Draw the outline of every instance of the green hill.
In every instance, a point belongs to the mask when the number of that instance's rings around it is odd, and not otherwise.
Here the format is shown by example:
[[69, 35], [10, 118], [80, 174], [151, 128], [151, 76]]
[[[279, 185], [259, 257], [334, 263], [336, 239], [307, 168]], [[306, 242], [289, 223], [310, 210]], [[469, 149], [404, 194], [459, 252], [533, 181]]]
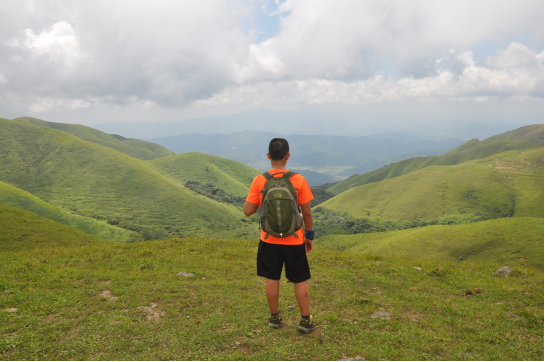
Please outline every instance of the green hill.
[[49, 122], [30, 117], [21, 117], [13, 119], [15, 121], [40, 127], [56, 129], [69, 133], [82, 139], [109, 147], [126, 154], [139, 159], [146, 160], [173, 155], [174, 153], [160, 145], [153, 143], [136, 139], [129, 139], [116, 135], [110, 135], [95, 129], [81, 125], [73, 124], [68, 124]]
[[38, 248], [47, 248], [63, 246], [85, 245], [91, 243], [102, 243], [106, 241], [104, 240], [83, 232], [82, 231], [39, 216], [33, 213], [0, 203], [0, 251], [11, 251], [28, 250]]
[[470, 214], [485, 219], [513, 216], [522, 216], [543, 217], [543, 147], [530, 151], [509, 151], [486, 158], [453, 166], [431, 166], [397, 177], [352, 188], [319, 205], [325, 209], [349, 213], [357, 217], [377, 217], [394, 220], [410, 220], [420, 218], [431, 220], [449, 216]]
[[388, 165], [378, 170], [363, 174], [352, 176], [346, 180], [336, 183], [326, 190], [334, 194], [339, 194], [353, 187], [383, 180], [403, 175], [429, 166], [454, 165], [473, 160], [482, 159], [500, 153], [511, 150], [525, 150], [534, 148], [537, 146], [543, 146], [543, 137], [544, 125], [531, 125], [490, 137], [482, 141], [475, 139], [470, 140], [441, 156], [421, 157], [413, 158]]
[[142, 239], [142, 236], [135, 232], [110, 225], [105, 221], [99, 221], [91, 218], [73, 214], [59, 207], [54, 206], [40, 199], [25, 191], [0, 181], [0, 203], [28, 211], [50, 220], [79, 229], [88, 234], [91, 234], [103, 239], [114, 241], [132, 241]]
[[[207, 240], [191, 238], [131, 243], [95, 243], [83, 246], [0, 253], [0, 360], [338, 360], [357, 357], [374, 360], [543, 360], [543, 272], [530, 268], [511, 266], [515, 270], [506, 278], [493, 274], [503, 264], [495, 262], [459, 262], [329, 250], [317, 246], [308, 256], [312, 274], [310, 281], [311, 310], [315, 317], [316, 331], [303, 337], [296, 332], [300, 311], [287, 308], [297, 305], [292, 286], [283, 276], [280, 285], [280, 306], [284, 322], [278, 331], [268, 327], [268, 311], [264, 280], [255, 275], [256, 241]], [[373, 318], [378, 311], [390, 313], [389, 318]], [[194, 273], [194, 277], [182, 277], [175, 275], [182, 271]]]
[[181, 154], [148, 161], [148, 164], [153, 165], [157, 171], [174, 180], [183, 184], [190, 180], [195, 181], [205, 180], [223, 189], [228, 193], [240, 197], [246, 197], [250, 186], [254, 178], [262, 172], [238, 162], [219, 157], [196, 152], [189, 152]]
[[385, 256], [394, 255], [404, 257], [419, 257], [431, 260], [439, 260], [492, 262], [512, 267], [531, 267], [543, 271], [544, 262], [543, 255], [543, 218], [518, 218], [514, 217], [491, 220], [469, 224], [453, 225], [436, 225], [410, 229], [385, 232], [350, 235], [329, 235], [319, 239], [316, 244], [328, 248], [353, 252], [364, 252]]
[[70, 210], [80, 215], [100, 219], [106, 219], [110, 224], [141, 233], [147, 239], [174, 236], [254, 237], [256, 233], [245, 221], [243, 213], [234, 207], [222, 204], [195, 193], [152, 169], [144, 162], [123, 154], [108, 147], [85, 141], [70, 134], [49, 128], [38, 127], [15, 121], [0, 120], [0, 180], [27, 191], [51, 204]]

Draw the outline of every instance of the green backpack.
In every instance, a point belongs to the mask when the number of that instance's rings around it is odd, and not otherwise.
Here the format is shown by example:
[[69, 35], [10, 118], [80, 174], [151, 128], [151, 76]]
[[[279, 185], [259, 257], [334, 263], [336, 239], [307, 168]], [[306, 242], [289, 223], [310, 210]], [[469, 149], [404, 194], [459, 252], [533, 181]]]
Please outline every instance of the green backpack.
[[[270, 235], [280, 238], [290, 236], [299, 237], [296, 233], [303, 226], [303, 221], [297, 201], [297, 193], [290, 180], [291, 177], [297, 173], [289, 171], [283, 174], [281, 172], [272, 174], [266, 171], [262, 174], [267, 180], [263, 190], [262, 206], [261, 227], [266, 233], [265, 240]], [[277, 175], [283, 175], [278, 177]]]

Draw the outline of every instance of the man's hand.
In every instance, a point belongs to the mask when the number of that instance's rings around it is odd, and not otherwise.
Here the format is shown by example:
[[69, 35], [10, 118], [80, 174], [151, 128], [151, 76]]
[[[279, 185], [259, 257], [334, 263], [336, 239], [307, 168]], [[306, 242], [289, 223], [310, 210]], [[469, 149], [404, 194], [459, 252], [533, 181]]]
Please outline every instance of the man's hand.
[[306, 249], [306, 251], [307, 253], [312, 251], [313, 247], [313, 240], [307, 239], [305, 238], [304, 242]]

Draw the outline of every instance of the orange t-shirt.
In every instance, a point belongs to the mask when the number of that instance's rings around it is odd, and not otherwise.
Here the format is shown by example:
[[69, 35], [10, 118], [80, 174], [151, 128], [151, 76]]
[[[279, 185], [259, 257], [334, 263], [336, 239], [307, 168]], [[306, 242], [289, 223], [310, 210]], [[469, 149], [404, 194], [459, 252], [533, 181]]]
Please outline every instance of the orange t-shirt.
[[[314, 198], [307, 182], [305, 178], [299, 174], [295, 174], [290, 179], [293, 185], [296, 190], [298, 205], [309, 203]], [[261, 240], [268, 243], [286, 245], [299, 245], [304, 243], [303, 227], [297, 231], [298, 238], [292, 235], [287, 237], [279, 238], [269, 235], [267, 239], [265, 239], [266, 232], [261, 229]], [[247, 201], [254, 204], [261, 205], [263, 194], [260, 192], [263, 190], [267, 180], [264, 176], [259, 175], [253, 179], [246, 202]], [[269, 170], [270, 174], [277, 173], [285, 173], [289, 170]]]

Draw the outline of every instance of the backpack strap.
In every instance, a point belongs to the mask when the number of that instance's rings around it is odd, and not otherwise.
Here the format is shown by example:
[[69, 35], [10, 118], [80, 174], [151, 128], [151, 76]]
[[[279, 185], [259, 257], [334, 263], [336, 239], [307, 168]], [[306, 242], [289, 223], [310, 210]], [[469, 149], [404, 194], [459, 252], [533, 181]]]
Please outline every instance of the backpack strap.
[[285, 178], [289, 179], [293, 176], [297, 174], [298, 173], [291, 171], [286, 172], [283, 176]]
[[273, 177], [272, 176], [268, 171], [266, 171], [262, 173], [262, 176], [265, 177], [266, 180], [268, 180]]

